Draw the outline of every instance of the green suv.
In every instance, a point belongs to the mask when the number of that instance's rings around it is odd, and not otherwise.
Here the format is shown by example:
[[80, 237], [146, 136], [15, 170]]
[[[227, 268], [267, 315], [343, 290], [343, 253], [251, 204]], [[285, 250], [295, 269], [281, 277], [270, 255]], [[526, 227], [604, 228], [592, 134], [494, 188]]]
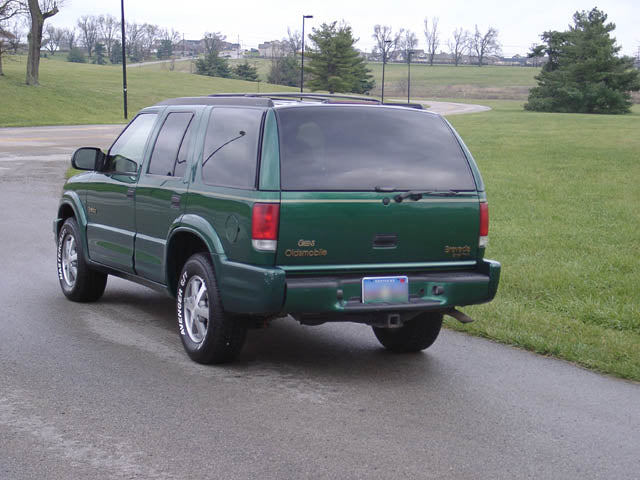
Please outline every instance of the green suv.
[[241, 351], [248, 328], [267, 325], [272, 319], [290, 315], [303, 324], [316, 325], [329, 321], [350, 321], [368, 324], [382, 345], [392, 351], [409, 352], [427, 349], [439, 335], [444, 313], [466, 322], [471, 320], [454, 307], [491, 301], [499, 285], [500, 263], [483, 259], [488, 237], [488, 212], [484, 184], [471, 154], [450, 124], [441, 116], [415, 108], [384, 105], [366, 98], [308, 94], [282, 95], [220, 95], [171, 99], [142, 110], [126, 127], [106, 154], [96, 148], [79, 148], [72, 157], [73, 168], [87, 170], [66, 182], [54, 226], [59, 280], [65, 296], [81, 303], [100, 299], [110, 274], [165, 291], [176, 298], [178, 331], [188, 355], [199, 363], [221, 363], [233, 360]]

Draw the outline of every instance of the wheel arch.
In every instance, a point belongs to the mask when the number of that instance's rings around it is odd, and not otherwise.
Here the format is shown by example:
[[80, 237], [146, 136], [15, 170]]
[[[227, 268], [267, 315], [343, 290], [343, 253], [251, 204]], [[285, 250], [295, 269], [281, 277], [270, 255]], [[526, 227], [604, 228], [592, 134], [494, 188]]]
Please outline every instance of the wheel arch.
[[203, 218], [193, 215], [185, 215], [173, 228], [167, 242], [165, 263], [166, 267], [166, 284], [171, 295], [176, 296], [178, 278], [183, 267], [189, 257], [196, 253], [209, 253], [216, 271], [221, 258], [224, 254], [221, 241], [214, 228]]
[[58, 207], [57, 217], [54, 221], [54, 238], [56, 242], [63, 224], [69, 218], [75, 218], [76, 222], [77, 222], [83, 246], [84, 256], [88, 258], [86, 230], [87, 220], [86, 215], [79, 196], [75, 191], [65, 191]]

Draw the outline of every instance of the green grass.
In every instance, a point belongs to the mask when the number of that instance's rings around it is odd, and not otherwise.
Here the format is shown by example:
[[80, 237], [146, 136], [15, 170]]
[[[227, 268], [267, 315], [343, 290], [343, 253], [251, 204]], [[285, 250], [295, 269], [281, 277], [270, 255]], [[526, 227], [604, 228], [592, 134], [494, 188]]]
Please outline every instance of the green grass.
[[[25, 86], [25, 57], [3, 57], [5, 76], [0, 78], [0, 126], [18, 126], [123, 122], [122, 103], [122, 71], [114, 66], [100, 66], [89, 64], [78, 64], [47, 59], [41, 60], [39, 87]], [[287, 87], [186, 74], [181, 72], [155, 71], [146, 67], [128, 69], [128, 104], [130, 117], [139, 109], [170, 97], [197, 95], [225, 92], [256, 92], [259, 87], [263, 91], [296, 91]]]
[[[416, 64], [412, 63], [411, 68], [411, 97], [422, 98], [495, 99], [511, 99], [526, 100], [529, 89], [536, 84], [534, 77], [539, 72], [538, 68], [525, 67], [469, 66], [460, 66]], [[385, 66], [385, 97], [404, 97], [407, 93], [407, 77], [408, 73], [407, 64], [392, 63]], [[381, 90], [382, 63], [372, 63], [368, 65], [372, 71], [376, 80], [376, 87], [372, 93], [380, 96]]]
[[487, 102], [494, 110], [486, 113], [451, 117], [452, 122], [472, 151], [483, 173], [489, 197], [491, 225], [488, 257], [501, 261], [503, 266], [500, 288], [496, 299], [490, 304], [465, 309], [477, 322], [464, 327], [448, 320], [448, 326], [545, 354], [557, 356], [590, 368], [640, 381], [640, 215], [637, 210], [640, 203], [640, 161], [640, 108], [635, 105], [632, 115], [620, 116], [526, 113], [519, 102]]

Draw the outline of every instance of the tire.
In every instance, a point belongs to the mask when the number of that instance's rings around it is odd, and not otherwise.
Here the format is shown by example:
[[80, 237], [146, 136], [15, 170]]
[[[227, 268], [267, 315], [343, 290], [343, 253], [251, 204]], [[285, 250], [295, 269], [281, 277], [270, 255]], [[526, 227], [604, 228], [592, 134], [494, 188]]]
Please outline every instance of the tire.
[[59, 281], [64, 294], [68, 299], [78, 302], [95, 302], [103, 295], [107, 282], [107, 274], [91, 269], [85, 260], [83, 246], [77, 223], [75, 218], [68, 218], [61, 227], [58, 237], [57, 246], [57, 268]]
[[443, 314], [438, 312], [426, 312], [405, 323], [402, 327], [396, 328], [386, 328], [372, 327], [375, 335], [381, 344], [387, 349], [394, 352], [402, 353], [417, 352], [428, 348], [434, 343], [440, 332], [443, 319]]
[[209, 254], [198, 253], [190, 257], [185, 264], [178, 280], [177, 297], [177, 316], [179, 332], [184, 348], [191, 359], [202, 364], [219, 364], [231, 362], [238, 356], [245, 342], [247, 328], [245, 323], [239, 318], [235, 318], [223, 310], [213, 267]]

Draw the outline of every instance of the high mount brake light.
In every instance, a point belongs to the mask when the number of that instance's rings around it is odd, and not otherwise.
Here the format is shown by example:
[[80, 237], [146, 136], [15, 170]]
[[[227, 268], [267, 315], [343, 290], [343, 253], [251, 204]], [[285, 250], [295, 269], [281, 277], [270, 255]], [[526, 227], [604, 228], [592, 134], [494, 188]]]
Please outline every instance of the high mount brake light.
[[268, 251], [272, 252], [276, 251], [278, 234], [279, 220], [279, 209], [280, 205], [277, 203], [254, 203], [252, 213], [252, 244], [254, 248], [259, 251]]
[[489, 216], [488, 203], [484, 202], [480, 202], [480, 218], [479, 241], [479, 247], [483, 248], [487, 246], [488, 242], [489, 222]]

